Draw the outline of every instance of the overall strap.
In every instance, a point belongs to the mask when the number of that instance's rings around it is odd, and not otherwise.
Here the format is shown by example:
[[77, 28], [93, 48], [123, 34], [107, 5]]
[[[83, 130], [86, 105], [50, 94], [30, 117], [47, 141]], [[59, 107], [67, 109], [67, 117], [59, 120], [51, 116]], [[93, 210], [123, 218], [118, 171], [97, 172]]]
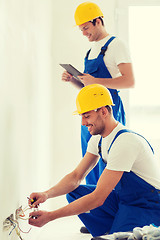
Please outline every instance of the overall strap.
[[101, 49], [101, 51], [99, 55], [103, 55], [104, 56], [109, 44], [111, 43], [114, 38], [115, 40], [115, 36], [112, 36], [105, 44]]
[[103, 160], [102, 155], [101, 147], [102, 141], [102, 135], [98, 144], [98, 153]]
[[150, 147], [154, 155], [154, 151], [152, 147], [148, 141], [147, 139], [146, 139], [141, 135], [135, 132], [128, 129], [123, 129], [118, 132], [117, 133], [114, 138], [108, 150], [108, 155], [109, 153], [109, 152], [114, 142], [119, 135], [126, 132], [137, 134], [139, 136], [140, 136], [146, 140]]
[[88, 59], [89, 54], [91, 50], [92, 49], [89, 49], [86, 55], [85, 59]]
[[[116, 36], [112, 36], [105, 44], [101, 49], [101, 51], [99, 55], [103, 55], [104, 56], [108, 46], [112, 41], [115, 37]], [[85, 58], [88, 59], [89, 54], [91, 50], [90, 48], [87, 53]]]

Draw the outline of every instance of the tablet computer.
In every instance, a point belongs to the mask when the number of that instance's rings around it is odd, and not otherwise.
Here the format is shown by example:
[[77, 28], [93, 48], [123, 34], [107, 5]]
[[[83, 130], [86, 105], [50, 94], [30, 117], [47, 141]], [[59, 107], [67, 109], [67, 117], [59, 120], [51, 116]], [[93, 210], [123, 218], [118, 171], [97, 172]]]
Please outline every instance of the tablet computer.
[[73, 76], [78, 80], [79, 80], [78, 76], [82, 76], [83, 74], [70, 64], [60, 64], [60, 66], [61, 66], [69, 73]]

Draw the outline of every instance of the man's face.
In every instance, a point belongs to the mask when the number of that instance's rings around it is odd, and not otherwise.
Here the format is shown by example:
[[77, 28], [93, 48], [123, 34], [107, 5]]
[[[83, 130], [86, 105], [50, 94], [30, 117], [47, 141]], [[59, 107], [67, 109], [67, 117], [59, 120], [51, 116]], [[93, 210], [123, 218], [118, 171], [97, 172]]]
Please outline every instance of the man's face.
[[83, 35], [87, 37], [90, 42], [94, 41], [98, 41], [99, 39], [99, 31], [97, 25], [94, 26], [91, 22], [86, 22], [88, 23], [85, 23], [79, 26], [79, 29], [82, 31]]
[[88, 127], [88, 131], [89, 131], [91, 135], [98, 135], [98, 134], [102, 135], [105, 129], [105, 125], [103, 121], [103, 119], [101, 115], [101, 109], [99, 109], [96, 111], [92, 110], [92, 111], [87, 112], [83, 114], [82, 115], [82, 125], [86, 125], [84, 126]]

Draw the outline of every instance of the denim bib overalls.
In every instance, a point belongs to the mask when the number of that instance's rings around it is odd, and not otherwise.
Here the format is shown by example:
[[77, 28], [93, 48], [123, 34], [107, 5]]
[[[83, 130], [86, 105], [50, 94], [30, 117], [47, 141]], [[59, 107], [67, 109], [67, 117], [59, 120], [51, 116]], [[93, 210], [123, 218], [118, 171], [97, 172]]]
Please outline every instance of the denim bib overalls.
[[[124, 172], [121, 179], [115, 188], [110, 194], [105, 201], [103, 205], [86, 213], [80, 214], [79, 217], [84, 224], [93, 236], [98, 236], [103, 235], [107, 232], [111, 234], [115, 232], [123, 232], [132, 231], [136, 227], [142, 227], [147, 225], [154, 224], [157, 226], [160, 226], [160, 191], [151, 185], [131, 171], [129, 172]], [[95, 190], [96, 186], [87, 184], [89, 185], [81, 185], [71, 193], [67, 194], [67, 198], [69, 202], [71, 202], [85, 195], [89, 194]], [[108, 150], [108, 154], [117, 137], [121, 134], [127, 132], [137, 134], [126, 129], [124, 129], [119, 131], [113, 140]], [[99, 153], [101, 156], [101, 139], [99, 145]], [[152, 152], [154, 151], [150, 145]]]
[[[114, 39], [116, 37], [111, 37], [101, 49], [101, 51], [96, 59], [93, 59], [89, 60], [88, 58], [90, 51], [91, 50], [88, 51], [86, 56], [85, 59], [85, 68], [84, 73], [87, 73], [97, 78], [112, 78], [112, 77], [107, 68], [105, 64], [103, 59], [108, 46]], [[125, 119], [125, 114], [123, 104], [121, 99], [116, 89], [108, 89], [110, 92], [112, 96], [114, 105], [116, 106], [112, 106], [114, 118], [118, 121], [124, 125], [125, 125], [126, 120]], [[104, 165], [101, 158], [99, 162], [96, 166], [89, 174], [86, 178], [86, 183], [89, 184], [96, 184], [99, 178], [100, 174], [103, 170], [104, 169]], [[81, 126], [81, 138], [82, 156], [84, 156], [86, 152], [89, 139], [90, 139], [91, 135], [88, 130], [89, 129], [85, 126]]]

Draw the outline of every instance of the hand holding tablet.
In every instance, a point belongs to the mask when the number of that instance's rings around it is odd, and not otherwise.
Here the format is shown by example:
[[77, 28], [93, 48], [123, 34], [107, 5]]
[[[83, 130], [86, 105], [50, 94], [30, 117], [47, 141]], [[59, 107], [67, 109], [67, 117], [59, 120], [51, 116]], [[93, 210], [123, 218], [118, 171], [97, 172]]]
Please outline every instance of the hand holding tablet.
[[61, 66], [69, 73], [75, 78], [80, 81], [78, 77], [78, 76], [82, 76], [83, 74], [70, 64], [60, 64], [60, 66]]

